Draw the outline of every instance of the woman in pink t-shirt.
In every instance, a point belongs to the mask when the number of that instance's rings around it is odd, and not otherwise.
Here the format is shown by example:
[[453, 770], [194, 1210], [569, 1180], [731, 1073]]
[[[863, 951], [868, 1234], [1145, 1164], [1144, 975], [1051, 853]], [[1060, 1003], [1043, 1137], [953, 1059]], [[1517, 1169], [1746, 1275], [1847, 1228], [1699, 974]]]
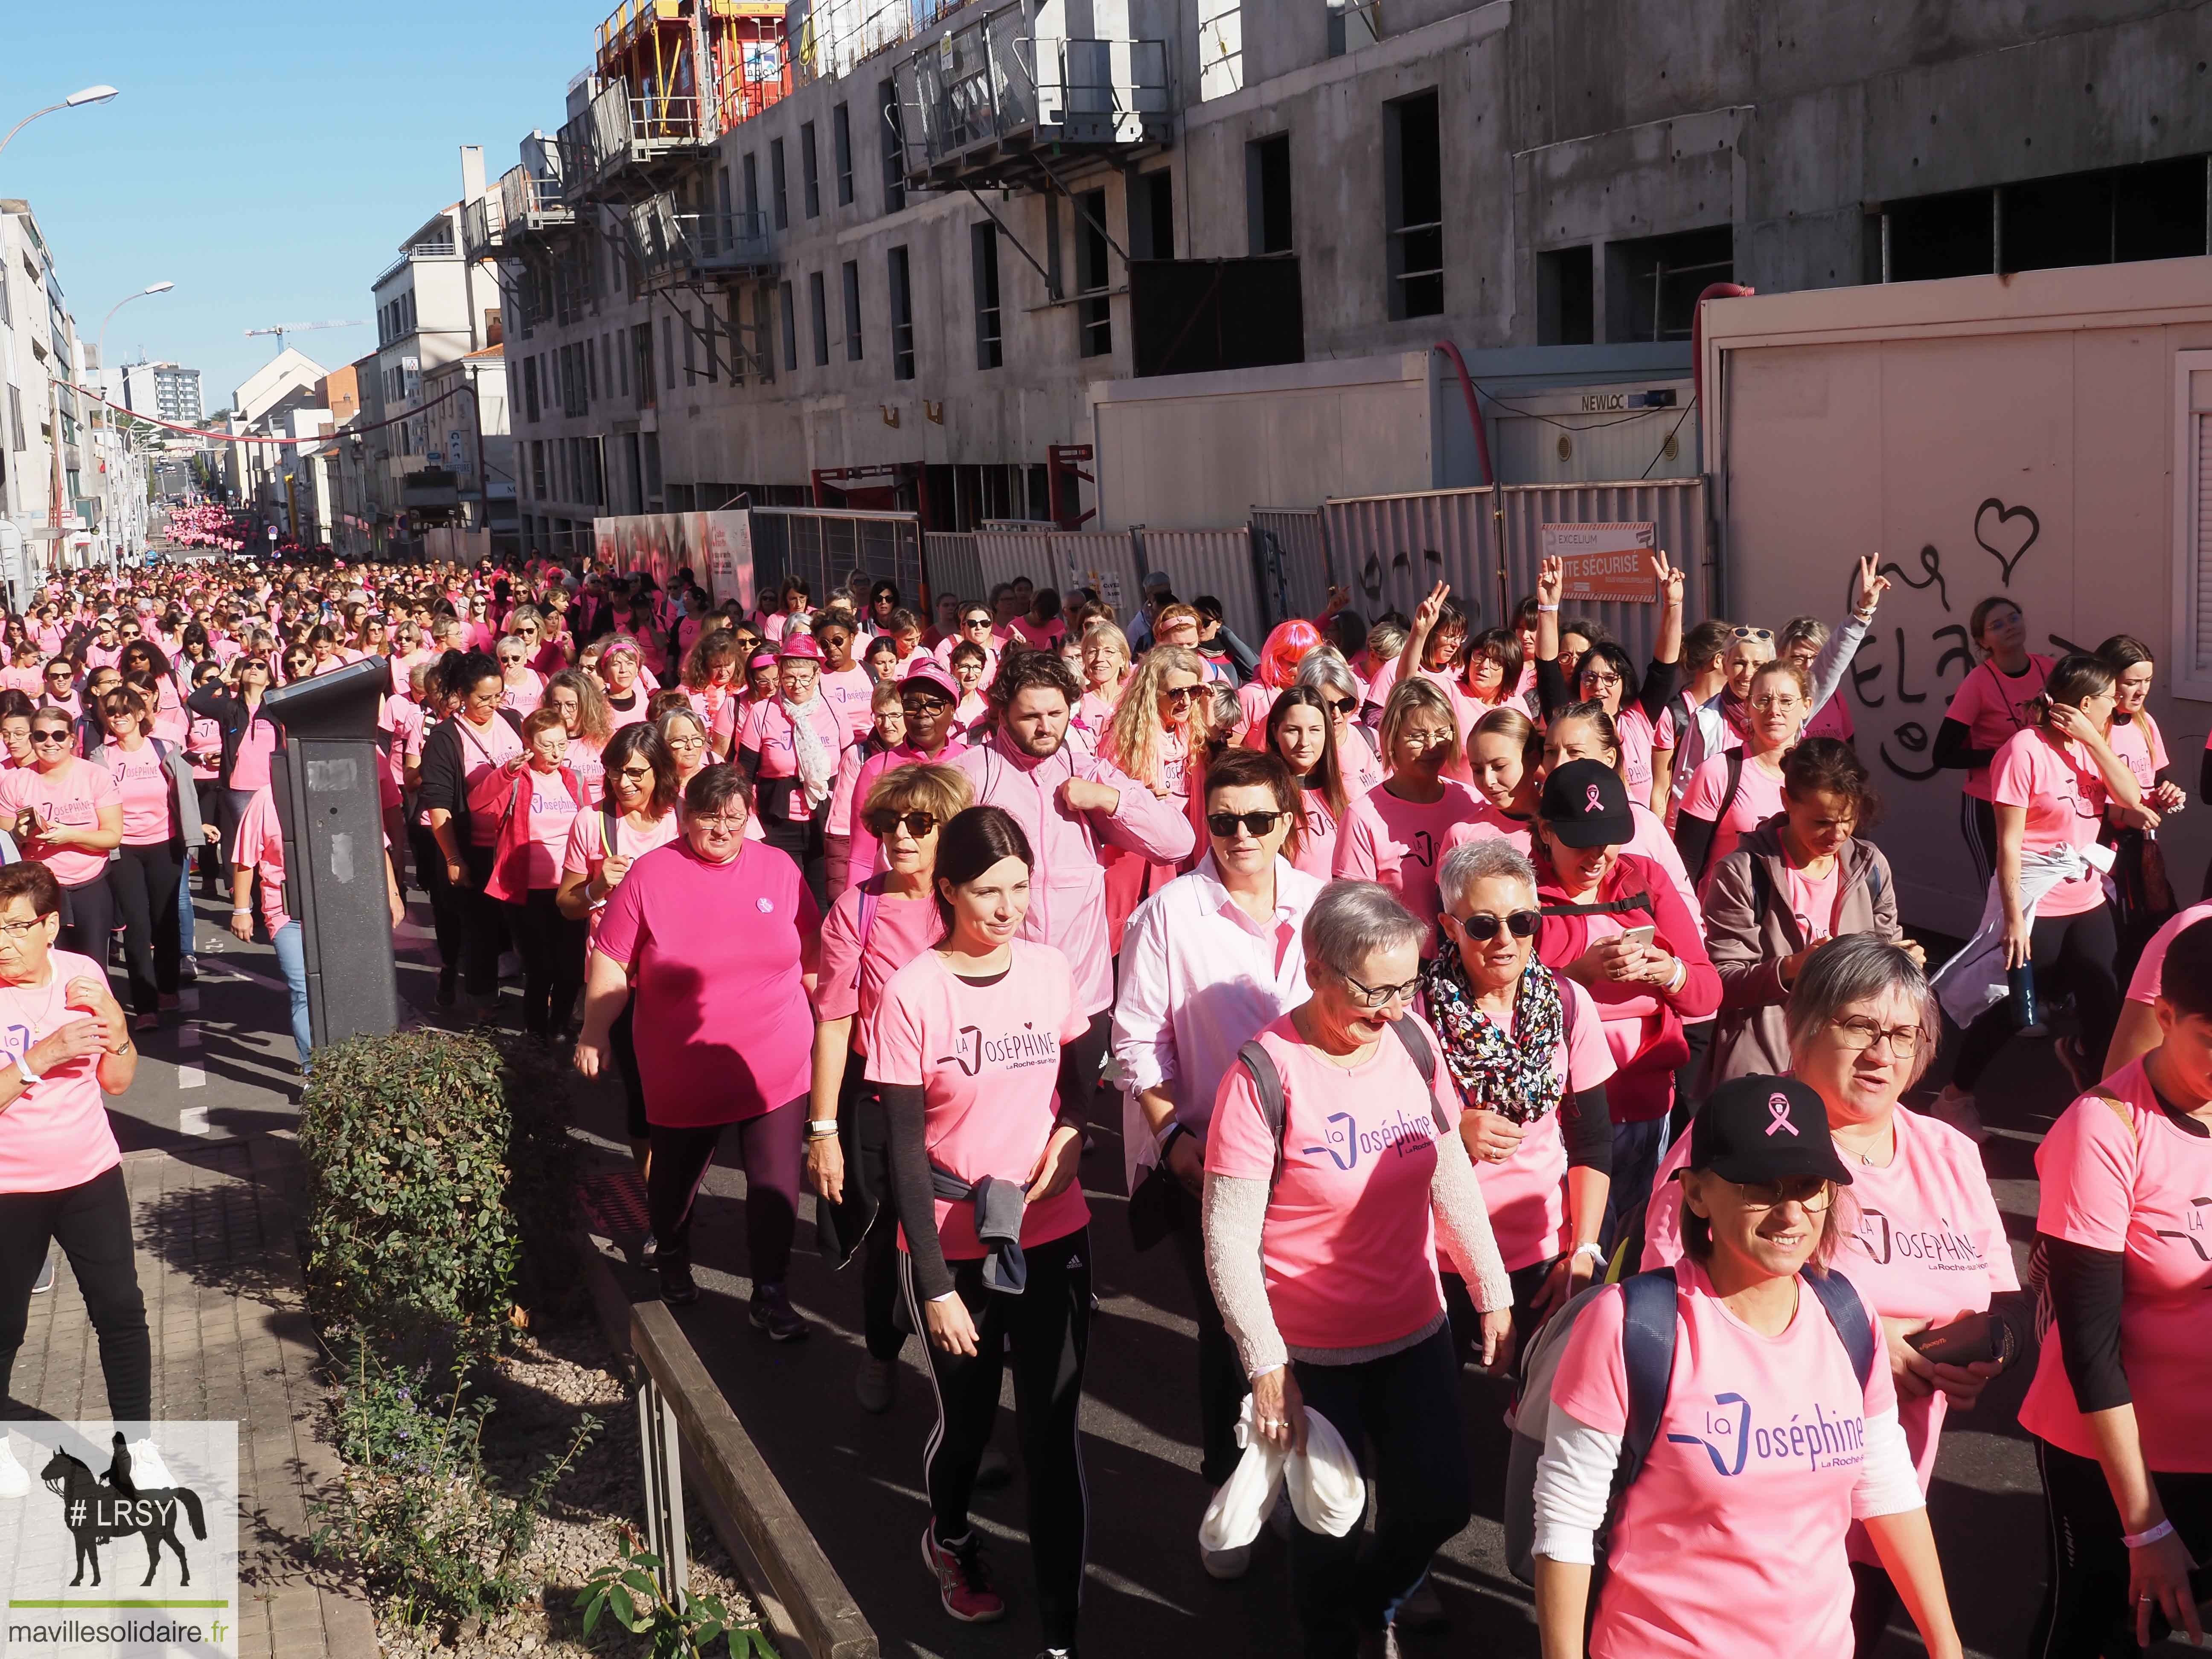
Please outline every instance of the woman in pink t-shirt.
[[112, 905], [124, 921], [126, 969], [134, 1012], [132, 1030], [142, 1032], [157, 1027], [161, 1012], [179, 1006], [182, 944], [179, 917], [187, 851], [209, 839], [199, 816], [198, 796], [182, 753], [153, 735], [145, 693], [133, 687], [120, 687], [103, 697], [100, 712], [107, 738], [88, 758], [111, 775], [123, 810], [121, 844], [104, 871]]
[[[1197, 653], [1184, 647], [1155, 645], [1131, 678], [1097, 746], [1097, 753], [1187, 817], [1202, 807], [1204, 757], [1212, 727], [1206, 667]], [[1154, 861], [1134, 851], [1115, 847], [1103, 854], [1109, 949], [1118, 951], [1122, 927], [1137, 905], [1175, 878], [1180, 868], [1176, 863]]]
[[563, 668], [548, 680], [544, 705], [560, 714], [569, 740], [566, 763], [584, 788], [587, 805], [597, 808], [605, 799], [605, 766], [602, 755], [616, 728], [599, 681], [589, 673]]
[[[2167, 775], [2171, 760], [2158, 723], [2145, 704], [2155, 677], [2155, 662], [2148, 646], [2132, 635], [2118, 635], [2102, 641], [2095, 654], [2115, 672], [2115, 707], [2105, 734], [2109, 746], [2134, 775], [2141, 798], [2163, 816], [2179, 811], [2188, 804], [2186, 791]], [[2175, 912], [2177, 899], [2162, 842], [2134, 813], [2110, 810], [2100, 838], [2116, 854], [2111, 877], [2117, 893], [2114, 923], [2121, 945], [2118, 969], [2123, 978], [2130, 974], [2147, 939]]]
[[489, 817], [499, 824], [495, 856], [484, 884], [485, 895], [503, 906], [507, 929], [524, 969], [524, 1030], [550, 1043], [565, 1041], [582, 981], [586, 927], [562, 915], [555, 900], [571, 830], [579, 815], [591, 810], [581, 785], [566, 763], [569, 739], [559, 711], [541, 708], [524, 719], [520, 733], [524, 750], [495, 769], [486, 769], [471, 785], [469, 803], [472, 823]]
[[[106, 1100], [131, 1088], [138, 1060], [122, 1011], [108, 991], [103, 938], [100, 961], [55, 949], [62, 898], [50, 872], [38, 862], [0, 867], [0, 1398], [6, 1400], [34, 1287], [57, 1242], [69, 1260], [98, 1342], [108, 1414], [120, 1425], [143, 1424], [153, 1416], [151, 1350], [147, 1318], [134, 1267], [132, 1213]], [[18, 1504], [29, 1480], [0, 1435], [0, 1490]], [[142, 1474], [161, 1468], [143, 1438], [132, 1448], [131, 1463]]]
[[[1081, 641], [1083, 696], [1070, 723], [1083, 730], [1096, 745], [1110, 725], [1113, 714], [1132, 673], [1131, 655], [1127, 638], [1116, 624], [1100, 619], [1086, 624]], [[983, 625], [988, 632], [988, 613]]]
[[616, 726], [648, 720], [649, 691], [641, 683], [641, 661], [640, 647], [635, 639], [619, 635], [601, 647], [595, 668], [605, 686], [611, 719]]
[[62, 889], [63, 940], [70, 948], [105, 964], [113, 916], [112, 899], [105, 879], [108, 855], [123, 840], [123, 808], [110, 774], [75, 755], [76, 726], [59, 708], [40, 708], [31, 723], [32, 765], [0, 773], [0, 826], [9, 829], [23, 857], [46, 864]]
[[846, 735], [845, 720], [820, 690], [821, 649], [808, 635], [795, 630], [787, 635], [778, 647], [775, 697], [748, 706], [739, 721], [736, 740], [738, 755], [755, 783], [756, 816], [769, 843], [780, 848], [799, 863], [819, 906], [827, 904], [825, 838], [830, 803]]
[[[2109, 810], [2136, 812], [2154, 828], [2159, 815], [2142, 798], [2133, 774], [2104, 739], [2114, 702], [2112, 670], [2095, 657], [2074, 653], [2052, 666], [2032, 725], [2003, 743], [1990, 771], [1990, 792], [1996, 823], [1998, 868], [1984, 911], [1984, 927], [2001, 919], [2005, 969], [2032, 963], [2039, 1003], [2070, 989], [2081, 1021], [2080, 1036], [2060, 1040], [2056, 1051], [2080, 1088], [2094, 1080], [2094, 1066], [2109, 1048], [2120, 1004], [2113, 915], [2103, 892], [2099, 835]], [[1968, 1026], [1950, 1080], [1932, 1109], [1970, 1133], [1980, 1129], [1974, 1085], [2015, 1030], [2008, 999], [1992, 1005]], [[2031, 863], [2044, 866], [2056, 857], [2072, 872], [2049, 884], [2032, 903], [2023, 896], [2023, 878]]]
[[2029, 1650], [2055, 1654], [2129, 1653], [2185, 1628], [2200, 1644], [2205, 1620], [2191, 1570], [2212, 1557], [2212, 1393], [2205, 1387], [2208, 1334], [2212, 1334], [2212, 1220], [2204, 1195], [2212, 1193], [2212, 923], [2198, 921], [2171, 941], [2154, 1011], [2160, 1042], [2069, 1106], [2038, 1149], [2037, 1255], [2045, 1268], [2051, 1322], [2019, 1420], [2035, 1437], [2054, 1540], [2051, 1577]]
[[1930, 757], [1937, 768], [1966, 770], [1961, 802], [1961, 830], [1980, 882], [1985, 884], [1994, 875], [1997, 860], [1996, 825], [1990, 801], [1990, 764], [1997, 751], [2011, 737], [2034, 723], [2034, 707], [2056, 659], [2028, 650], [2027, 623], [2020, 606], [2008, 598], [1992, 596], [1979, 602], [1972, 612], [1968, 631], [1973, 644], [1984, 653], [1954, 694], [1937, 732]]
[[864, 1408], [877, 1413], [890, 1408], [904, 1334], [897, 1326], [898, 1221], [890, 1184], [889, 1121], [879, 1088], [865, 1079], [869, 1029], [887, 984], [908, 963], [940, 941], [945, 930], [933, 896], [936, 854], [942, 830], [972, 803], [967, 775], [951, 765], [903, 766], [878, 777], [861, 810], [887, 866], [842, 893], [824, 920], [814, 1003], [817, 1021], [807, 1152], [809, 1182], [824, 1202], [817, 1210], [817, 1231], [825, 1206], [831, 1213], [832, 1260], [848, 1259], [866, 1245], [861, 1281], [866, 1348], [854, 1388]]
[[1281, 692], [1293, 685], [1304, 657], [1322, 645], [1321, 631], [1311, 623], [1301, 618], [1293, 618], [1274, 627], [1260, 649], [1258, 667], [1253, 679], [1236, 691], [1243, 713], [1243, 745], [1254, 749], [1266, 748], [1267, 719]]
[[866, 1032], [868, 1081], [878, 1087], [888, 1121], [890, 1181], [901, 1231], [902, 1285], [910, 1319], [924, 1333], [940, 1413], [924, 1468], [932, 1516], [921, 1543], [947, 1613], [967, 1623], [1000, 1618], [1005, 1603], [989, 1586], [967, 1506], [1011, 1358], [1026, 1469], [1036, 1595], [1046, 1648], [1073, 1649], [1087, 1538], [1088, 1508], [1077, 1428], [1092, 1305], [1089, 1210], [1077, 1175], [1094, 1079], [1067, 1057], [1089, 1025], [1067, 959], [1052, 946], [1019, 939], [1030, 895], [1031, 848], [1018, 823], [1001, 808], [983, 805], [962, 811], [939, 830], [933, 880], [943, 941], [918, 953], [885, 982]]
[[2212, 916], [2212, 899], [2185, 908], [2163, 925], [2147, 944], [2131, 975], [2122, 1010], [2101, 1073], [2107, 1078], [2159, 1045], [2161, 1036], [2154, 1009], [2162, 989], [2165, 957], [2173, 940], [2187, 927]]
[[1491, 811], [1467, 785], [1443, 775], [1457, 744], [1457, 728], [1449, 701], [1439, 688], [1426, 678], [1414, 677], [1394, 689], [1381, 726], [1382, 748], [1391, 770], [1382, 783], [1351, 802], [1340, 827], [1334, 865], [1336, 877], [1380, 882], [1424, 922], [1433, 923], [1438, 910], [1435, 872], [1453, 828], [1482, 819]]
[[535, 710], [543, 700], [544, 679], [528, 665], [529, 649], [518, 636], [507, 635], [502, 638], [495, 651], [502, 681], [501, 707], [520, 719]]
[[727, 629], [718, 629], [702, 635], [684, 658], [680, 682], [693, 708], [708, 726], [715, 760], [733, 758], [736, 731], [741, 710], [739, 689], [737, 684], [739, 659], [737, 643]]
[[1275, 694], [1261, 730], [1264, 744], [1285, 761], [1301, 784], [1304, 822], [1292, 860], [1293, 867], [1326, 881], [1333, 878], [1339, 836], [1353, 797], [1340, 769], [1335, 728], [1322, 693], [1310, 687], [1295, 686]]
[[1793, 663], [1778, 659], [1754, 672], [1744, 704], [1750, 720], [1741, 748], [1713, 755], [1700, 763], [1685, 791], [1674, 827], [1674, 839], [1686, 868], [1701, 889], [1711, 867], [1732, 853], [1738, 841], [1782, 811], [1782, 771], [1784, 757], [1799, 739], [1808, 702], [1804, 676]]
[[777, 1341], [802, 1339], [809, 1329], [784, 1288], [796, 1219], [814, 1023], [810, 1006], [821, 917], [795, 864], [776, 848], [747, 841], [747, 780], [736, 766], [706, 766], [685, 788], [682, 837], [636, 859], [608, 900], [590, 956], [584, 1025], [574, 1052], [579, 1072], [595, 1078], [611, 1061], [613, 1020], [635, 999], [634, 1032], [652, 1149], [648, 1210], [663, 1300], [677, 1305], [697, 1299], [689, 1246], [694, 1199], [726, 1130], [734, 1126], [747, 1184], [746, 1224], [753, 1325]]
[[[1808, 684], [1811, 684], [1816, 661], [1831, 633], [1826, 623], [1817, 617], [1800, 615], [1785, 624], [1778, 641], [1780, 659], [1793, 663], [1800, 670]], [[1831, 696], [1805, 724], [1803, 737], [1827, 736], [1848, 744], [1853, 740], [1854, 728], [1847, 696], [1839, 694]]]
[[441, 1006], [451, 1005], [457, 977], [478, 1024], [489, 1022], [495, 1013], [498, 988], [497, 963], [505, 941], [506, 918], [501, 906], [487, 891], [501, 826], [498, 817], [470, 809], [478, 783], [524, 753], [514, 717], [501, 705], [505, 689], [498, 665], [487, 654], [472, 651], [453, 659], [441, 676], [441, 689], [455, 703], [455, 712], [424, 738], [419, 805], [440, 854], [441, 875], [453, 899], [459, 931], [459, 961], [444, 964], [439, 990]]
[[[1584, 1652], [1607, 1659], [1687, 1659], [1771, 1651], [1779, 1632], [1790, 1653], [1812, 1659], [1849, 1659], [1856, 1649], [1847, 1534], [1863, 1524], [1934, 1659], [1957, 1659], [1963, 1650], [1952, 1621], [1942, 1574], [1872, 1317], [1850, 1281], [1829, 1268], [1846, 1231], [1838, 1193], [1855, 1180], [1826, 1133], [1821, 1098], [1802, 1081], [1754, 1074], [1725, 1084], [1700, 1107], [1691, 1130], [1683, 1185], [1684, 1257], [1668, 1280], [1645, 1277], [1600, 1292], [1567, 1334], [1553, 1384], [1534, 1492], [1535, 1605], [1547, 1654]], [[1647, 1452], [1617, 1503], [1609, 1501], [1631, 1422], [1626, 1309], [1649, 1291], [1674, 1308], [1667, 1395]], [[1589, 1609], [1595, 1534], [1611, 1511], [1607, 1571], [1593, 1620]]]
[[[1243, 1063], [1222, 1076], [1206, 1141], [1203, 1233], [1206, 1263], [1228, 1332], [1253, 1386], [1249, 1408], [1255, 1437], [1284, 1451], [1304, 1448], [1313, 1413], [1352, 1445], [1372, 1444], [1376, 1480], [1376, 1535], [1330, 1536], [1298, 1523], [1291, 1534], [1292, 1602], [1308, 1653], [1344, 1654], [1382, 1637], [1388, 1615], [1417, 1585], [1436, 1550], [1463, 1527], [1470, 1512], [1469, 1475], [1461, 1425], [1458, 1364], [1437, 1265], [1440, 1251], [1458, 1267], [1480, 1310], [1476, 1358], [1486, 1368], [1503, 1362], [1510, 1343], [1512, 1290], [1460, 1133], [1461, 1105], [1437, 1035], [1407, 1010], [1419, 986], [1420, 948], [1431, 928], [1378, 883], [1340, 880], [1321, 891], [1300, 929], [1310, 995], [1255, 1038], [1274, 1078], [1271, 1091]], [[1267, 1093], [1280, 1097], [1280, 1122], [1271, 1121]]]

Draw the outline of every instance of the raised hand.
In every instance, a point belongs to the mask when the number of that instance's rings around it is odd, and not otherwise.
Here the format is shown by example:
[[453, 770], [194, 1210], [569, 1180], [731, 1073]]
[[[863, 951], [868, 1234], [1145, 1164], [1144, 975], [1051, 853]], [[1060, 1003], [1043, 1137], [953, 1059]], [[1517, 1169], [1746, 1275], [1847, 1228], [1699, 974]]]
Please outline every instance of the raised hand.
[[1658, 585], [1662, 604], [1679, 610], [1683, 602], [1685, 575], [1683, 568], [1673, 566], [1665, 550], [1654, 548], [1647, 556], [1654, 576]]
[[1542, 558], [1540, 563], [1535, 595], [1540, 605], [1557, 606], [1559, 603], [1564, 586], [1564, 559], [1557, 555]]
[[1862, 612], [1871, 612], [1878, 604], [1881, 595], [1888, 591], [1893, 585], [1887, 577], [1880, 574], [1878, 568], [1880, 554], [1863, 556], [1857, 562], [1853, 610]]
[[1449, 599], [1450, 591], [1448, 584], [1439, 580], [1418, 606], [1413, 620], [1413, 635], [1417, 637], [1425, 636], [1434, 629], [1444, 602]]

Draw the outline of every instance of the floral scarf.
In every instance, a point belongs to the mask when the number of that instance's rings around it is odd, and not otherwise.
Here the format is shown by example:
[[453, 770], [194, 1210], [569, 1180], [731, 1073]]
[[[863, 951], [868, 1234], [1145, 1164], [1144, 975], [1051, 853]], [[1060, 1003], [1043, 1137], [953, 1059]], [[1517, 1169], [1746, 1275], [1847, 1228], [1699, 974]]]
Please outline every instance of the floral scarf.
[[1553, 1062], [1565, 1032], [1565, 1013], [1559, 986], [1551, 969], [1533, 959], [1524, 970], [1516, 991], [1512, 1032], [1478, 1009], [1457, 951], [1449, 947], [1439, 951], [1423, 969], [1422, 985], [1430, 1021], [1443, 1042], [1446, 1062], [1469, 1109], [1492, 1109], [1516, 1124], [1534, 1123], [1556, 1109], [1564, 1096], [1564, 1082]]

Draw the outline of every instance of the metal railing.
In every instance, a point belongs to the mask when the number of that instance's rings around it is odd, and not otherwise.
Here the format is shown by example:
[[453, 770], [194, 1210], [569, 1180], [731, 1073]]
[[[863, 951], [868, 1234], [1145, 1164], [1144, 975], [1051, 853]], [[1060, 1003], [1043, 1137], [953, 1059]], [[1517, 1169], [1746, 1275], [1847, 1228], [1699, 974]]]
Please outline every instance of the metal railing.
[[557, 216], [566, 220], [574, 215], [567, 204], [565, 182], [559, 177], [538, 174], [520, 164], [503, 174], [499, 184], [502, 219], [507, 226], [520, 225], [532, 220], [544, 220]]
[[463, 248], [471, 260], [482, 258], [499, 246], [505, 224], [503, 193], [488, 196], [466, 203], [463, 208]]
[[728, 275], [765, 272], [775, 268], [775, 253], [767, 216], [763, 212], [684, 212], [677, 208], [672, 198], [662, 194], [631, 209], [628, 221], [629, 237], [642, 279], [648, 283], [690, 275]]
[[1059, 137], [1076, 143], [1135, 143], [1166, 135], [1171, 122], [1171, 98], [1165, 41], [1158, 40], [1066, 39], [1058, 41], [1058, 79], [1041, 81], [1037, 88], [1040, 125], [1060, 128]]
[[615, 81], [601, 89], [581, 112], [560, 129], [564, 176], [585, 185], [596, 182], [616, 165], [647, 161], [672, 149], [705, 142], [699, 99], [691, 95], [658, 93], [632, 96], [625, 81]]

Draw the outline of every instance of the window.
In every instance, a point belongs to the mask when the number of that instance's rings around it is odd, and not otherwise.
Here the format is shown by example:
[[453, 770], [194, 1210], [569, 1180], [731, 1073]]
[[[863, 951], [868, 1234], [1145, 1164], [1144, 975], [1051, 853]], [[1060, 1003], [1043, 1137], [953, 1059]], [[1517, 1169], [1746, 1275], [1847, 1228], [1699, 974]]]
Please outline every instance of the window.
[[1438, 96], [1433, 90], [1385, 105], [1385, 198], [1388, 233], [1389, 316], [1395, 319], [1440, 314], [1444, 311], [1442, 182]]
[[675, 389], [676, 357], [675, 359], [672, 316], [664, 316], [662, 319], [661, 353], [665, 366], [665, 388], [670, 390]]
[[608, 337], [608, 350], [614, 367], [614, 372], [619, 375], [619, 395], [626, 398], [629, 394], [629, 367], [627, 351], [623, 349], [623, 331], [617, 331]]
[[8, 387], [8, 404], [10, 428], [10, 441], [12, 450], [21, 453], [27, 450], [27, 441], [23, 420], [20, 388], [10, 383]]
[[1864, 275], [1867, 281], [1901, 281], [2180, 257], [2206, 252], [2208, 159], [2197, 156], [2100, 171], [2029, 179], [1992, 189], [1958, 191], [1887, 204], [1869, 224], [1870, 258]]
[[1594, 292], [1594, 261], [1592, 247], [1585, 246], [1541, 252], [1537, 256], [1539, 344], [1587, 344], [1595, 343]]
[[741, 295], [734, 288], [726, 295], [726, 316], [722, 328], [728, 344], [731, 381], [733, 386], [744, 385], [747, 372], [746, 350], [740, 314]]
[[821, 210], [817, 150], [815, 124], [811, 121], [801, 124], [800, 137], [805, 216], [810, 221], [819, 216]]
[[775, 367], [769, 343], [771, 337], [771, 312], [775, 303], [775, 289], [763, 283], [753, 289], [752, 355], [759, 379], [763, 382], [774, 382]]
[[[524, 387], [526, 419], [533, 424], [541, 419], [539, 372], [540, 357], [532, 356], [524, 362]], [[391, 395], [388, 386], [386, 397], [389, 399]]]
[[895, 83], [888, 80], [878, 82], [875, 106], [882, 117], [882, 144], [884, 204], [885, 214], [901, 210], [906, 205], [903, 177], [905, 164], [902, 111], [897, 97]]
[[1000, 301], [996, 224], [986, 222], [971, 227], [971, 260], [975, 320], [977, 368], [981, 370], [996, 369], [1003, 363]]
[[686, 386], [696, 385], [698, 378], [698, 368], [696, 360], [696, 343], [694, 331], [687, 313], [682, 319], [682, 335], [684, 380]]
[[718, 317], [710, 301], [702, 303], [702, 341], [704, 375], [709, 384], [719, 383], [719, 354], [717, 349]]
[[799, 365], [795, 308], [795, 295], [793, 283], [786, 282], [780, 284], [781, 336], [784, 368], [787, 372], [795, 372]]
[[1281, 134], [1249, 143], [1246, 148], [1248, 252], [1255, 256], [1291, 252], [1293, 246], [1292, 210], [1289, 135]]
[[592, 349], [592, 343], [588, 338], [579, 344], [579, 355], [582, 360], [586, 383], [587, 397], [588, 401], [597, 401], [599, 397], [596, 354]]
[[641, 408], [653, 407], [655, 404], [655, 380], [652, 330], [649, 323], [638, 323], [632, 327], [632, 350], [637, 378], [638, 406]]
[[841, 101], [833, 107], [833, 155], [837, 181], [837, 201], [840, 205], [851, 205], [854, 200], [853, 149], [848, 106]]
[[842, 272], [846, 355], [848, 362], [858, 362], [863, 359], [863, 352], [859, 264], [855, 261], [847, 261], [842, 264]]
[[544, 441], [532, 441], [530, 446], [532, 490], [534, 497], [540, 500], [547, 499], [547, 482], [545, 446]]
[[774, 223], [775, 229], [787, 229], [789, 225], [787, 170], [784, 140], [778, 138], [770, 142], [770, 167]]
[[742, 174], [743, 209], [750, 222], [757, 224], [760, 210], [757, 155], [748, 151], [742, 158]]
[[916, 371], [910, 285], [910, 268], [908, 247], [900, 246], [889, 250], [889, 289], [892, 353], [895, 380], [910, 380], [915, 378]]
[[826, 295], [823, 273], [817, 271], [808, 274], [812, 330], [813, 361], [817, 367], [827, 366], [830, 360], [826, 309]]
[[1607, 247], [1607, 341], [1655, 342], [1690, 337], [1698, 295], [1711, 283], [1729, 281], [1733, 269], [1731, 227], [1723, 224], [1711, 228], [1611, 243]]
[[2179, 591], [2174, 621], [2174, 658], [2181, 667], [2171, 687], [2180, 696], [2198, 700], [2212, 698], [2212, 350], [2185, 350], [2175, 352], [2177, 456], [2174, 514]]
[[1086, 357], [1109, 355], [1112, 349], [1110, 300], [1104, 292], [1109, 282], [1109, 243], [1104, 225], [1107, 202], [1103, 190], [1093, 190], [1076, 197], [1076, 278], [1079, 293], [1091, 295], [1079, 300], [1078, 307], [1080, 353]]
[[1139, 176], [1131, 185], [1129, 221], [1129, 252], [1132, 258], [1140, 259], [1171, 259], [1176, 257], [1173, 218], [1173, 179], [1171, 172], [1164, 167]]

